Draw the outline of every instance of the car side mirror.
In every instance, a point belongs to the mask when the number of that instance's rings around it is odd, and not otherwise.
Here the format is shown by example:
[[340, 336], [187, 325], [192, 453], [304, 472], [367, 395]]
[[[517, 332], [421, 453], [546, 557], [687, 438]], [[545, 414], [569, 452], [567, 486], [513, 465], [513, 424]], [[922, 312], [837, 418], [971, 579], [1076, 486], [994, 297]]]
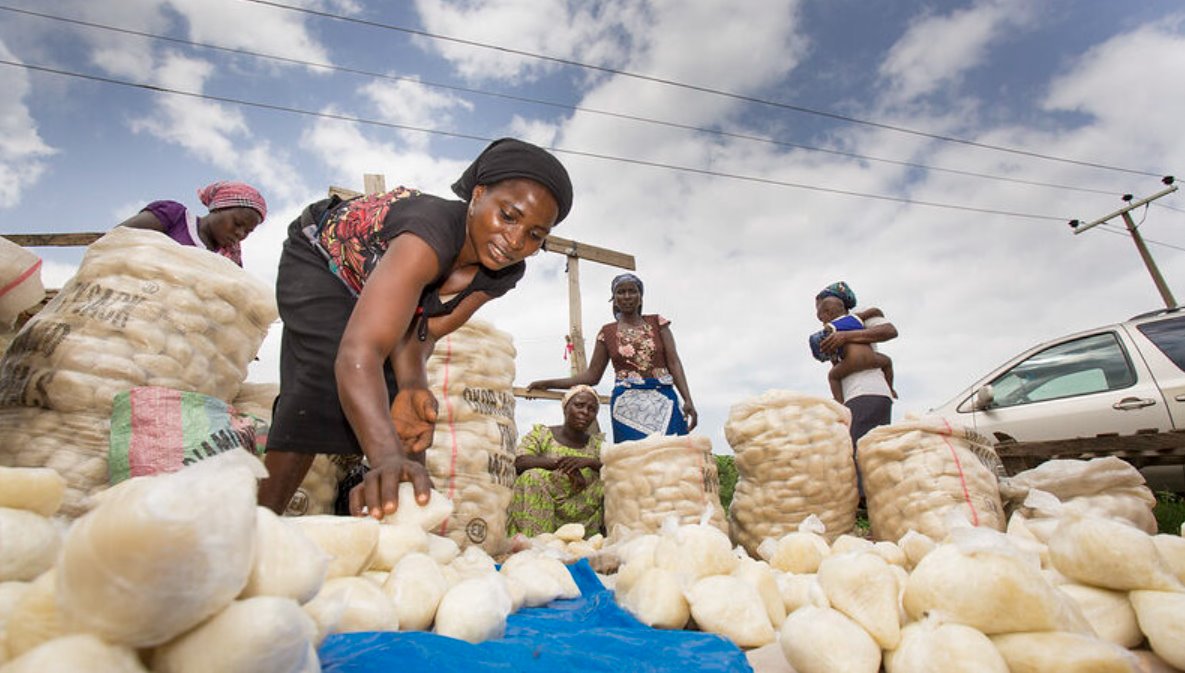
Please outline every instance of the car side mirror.
[[974, 411], [982, 411], [990, 408], [994, 401], [994, 396], [991, 384], [983, 386], [976, 391], [972, 407]]

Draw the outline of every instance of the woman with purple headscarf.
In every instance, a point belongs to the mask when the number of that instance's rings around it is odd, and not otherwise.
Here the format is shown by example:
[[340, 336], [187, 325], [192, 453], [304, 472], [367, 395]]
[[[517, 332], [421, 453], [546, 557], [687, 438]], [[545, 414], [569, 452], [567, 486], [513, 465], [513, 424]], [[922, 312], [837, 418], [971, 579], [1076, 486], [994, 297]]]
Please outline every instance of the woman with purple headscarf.
[[[534, 381], [527, 387], [548, 389], [567, 388], [576, 385], [594, 385], [599, 382], [609, 362], [614, 363], [615, 383], [610, 405], [614, 442], [639, 440], [653, 434], [685, 435], [697, 425], [697, 414], [669, 325], [670, 321], [657, 314], [642, 314], [643, 282], [634, 274], [622, 274], [613, 279], [611, 287], [614, 322], [604, 325], [598, 333], [589, 368], [583, 373], [572, 377]], [[680, 410], [679, 395], [684, 400]]]
[[152, 201], [136, 215], [122, 222], [121, 226], [159, 231], [181, 244], [205, 249], [221, 255], [242, 266], [240, 243], [266, 218], [267, 210], [266, 202], [258, 190], [242, 182], [220, 180], [197, 191], [199, 199], [210, 211], [206, 216], [198, 217], [179, 202], [168, 200]]

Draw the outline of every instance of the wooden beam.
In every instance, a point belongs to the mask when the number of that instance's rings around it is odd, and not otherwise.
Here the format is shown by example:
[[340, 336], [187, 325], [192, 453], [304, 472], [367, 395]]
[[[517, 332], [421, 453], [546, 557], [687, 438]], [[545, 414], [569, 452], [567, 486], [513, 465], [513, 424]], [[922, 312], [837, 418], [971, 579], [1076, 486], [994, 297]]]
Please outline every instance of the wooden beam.
[[70, 233], [35, 234], [4, 234], [3, 237], [22, 247], [54, 247], [87, 246], [102, 237], [107, 232], [72, 232]]
[[994, 448], [1010, 474], [1033, 467], [1047, 460], [1056, 459], [1087, 459], [1106, 456], [1118, 457], [1138, 467], [1157, 465], [1177, 465], [1185, 463], [1185, 429], [1166, 432], [1152, 433], [1140, 433], [1132, 435], [1115, 435], [1035, 442], [1012, 442], [999, 444]]
[[586, 259], [600, 263], [630, 270], [636, 270], [635, 259], [632, 255], [550, 235], [545, 240], [543, 248], [550, 252]]
[[[562, 400], [564, 392], [538, 389], [528, 391], [526, 388], [515, 386], [512, 391], [516, 397], [527, 399], [535, 399]], [[608, 405], [610, 401], [610, 397], [605, 395], [597, 394], [599, 402], [603, 405]]]
[[335, 195], [344, 200], [355, 198], [363, 195], [363, 193], [343, 187], [331, 186], [328, 190], [328, 195], [331, 197]]
[[385, 176], [381, 174], [364, 174], [363, 177], [364, 190], [366, 194], [379, 194], [387, 191], [385, 184]]
[[584, 339], [582, 331], [582, 307], [580, 291], [579, 258], [574, 256], [569, 256], [566, 261], [567, 267], [569, 297], [570, 329], [569, 337], [572, 345], [571, 362], [570, 362], [572, 376], [584, 373], [587, 368], [587, 363]]

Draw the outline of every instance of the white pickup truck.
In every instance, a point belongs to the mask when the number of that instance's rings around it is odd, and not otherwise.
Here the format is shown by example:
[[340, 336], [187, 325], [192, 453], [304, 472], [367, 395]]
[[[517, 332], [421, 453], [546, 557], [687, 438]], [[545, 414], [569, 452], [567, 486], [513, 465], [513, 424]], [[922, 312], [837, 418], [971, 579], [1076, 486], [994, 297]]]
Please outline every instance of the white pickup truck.
[[[1109, 325], [1048, 341], [1021, 353], [958, 394], [953, 400], [929, 412], [996, 438], [1002, 458], [1016, 456], [1036, 465], [1041, 459], [1117, 455], [1141, 468], [1152, 489], [1185, 492], [1185, 307], [1142, 314], [1122, 323]], [[1024, 460], [1011, 464], [1024, 468]]]

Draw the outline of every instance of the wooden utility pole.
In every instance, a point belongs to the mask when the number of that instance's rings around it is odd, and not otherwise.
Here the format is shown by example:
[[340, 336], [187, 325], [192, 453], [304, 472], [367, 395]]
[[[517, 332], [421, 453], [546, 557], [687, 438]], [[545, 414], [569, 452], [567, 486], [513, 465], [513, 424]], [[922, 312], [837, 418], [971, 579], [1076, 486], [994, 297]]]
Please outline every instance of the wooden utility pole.
[[1076, 235], [1116, 217], [1122, 218], [1151, 277], [1167, 308], [1175, 308], [1177, 304], [1175, 299], [1152, 257], [1130, 214], [1133, 210], [1174, 192], [1178, 189], [1172, 182], [1172, 178], [1166, 178], [1168, 188], [1148, 197], [1133, 201], [1131, 195], [1126, 195], [1124, 199], [1128, 205], [1092, 222], [1084, 224], [1077, 220], [1073, 220], [1069, 223]]

